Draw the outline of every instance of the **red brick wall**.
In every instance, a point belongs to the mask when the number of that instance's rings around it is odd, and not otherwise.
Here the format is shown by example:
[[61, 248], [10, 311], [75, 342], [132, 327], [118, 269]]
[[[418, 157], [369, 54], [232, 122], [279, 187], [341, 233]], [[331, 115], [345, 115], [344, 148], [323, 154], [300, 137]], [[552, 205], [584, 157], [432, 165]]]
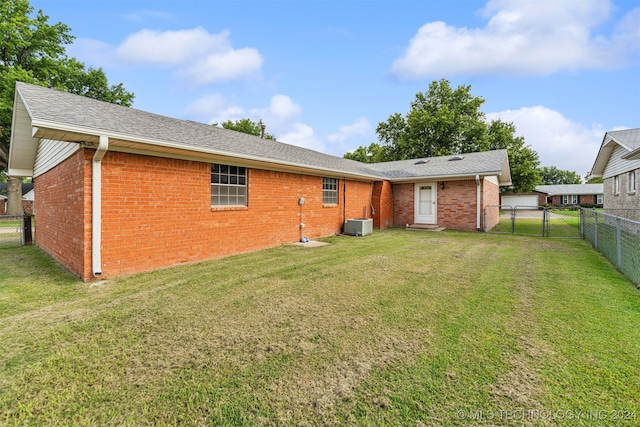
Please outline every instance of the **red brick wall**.
[[407, 224], [414, 224], [414, 183], [405, 183], [401, 184], [392, 184], [393, 200], [393, 225], [403, 227]]
[[0, 199], [0, 215], [3, 215], [6, 211], [6, 200], [4, 199]]
[[[205, 163], [108, 152], [103, 161], [102, 246], [103, 277], [132, 273], [209, 259], [261, 249], [299, 240], [301, 236], [313, 238], [342, 232], [345, 213], [347, 218], [362, 217], [365, 207], [370, 215], [371, 183], [339, 180], [339, 204], [334, 206], [322, 206], [322, 178], [296, 174], [252, 169], [248, 169], [248, 206], [239, 208], [212, 208], [210, 204], [210, 165]], [[306, 198], [302, 207], [297, 203], [300, 197]], [[303, 230], [298, 227], [301, 222], [305, 224]]]
[[90, 175], [92, 151], [80, 150], [55, 168], [38, 177], [34, 181], [36, 217], [35, 240], [36, 244], [80, 277], [87, 277], [91, 274], [90, 229], [90, 214], [91, 192]]
[[[475, 179], [471, 180], [437, 182], [437, 224], [444, 227], [461, 230], [476, 230], [477, 198]], [[393, 184], [393, 222], [395, 226], [403, 226], [414, 223], [414, 183]], [[499, 204], [499, 188], [489, 182], [484, 192], [484, 196], [490, 204]], [[440, 187], [444, 182], [444, 190]]]
[[451, 181], [444, 181], [444, 189], [440, 189], [440, 181], [438, 184], [438, 210], [437, 215], [438, 225], [448, 228], [462, 230], [476, 230], [476, 220], [477, 192], [475, 179], [471, 180]]
[[[497, 207], [500, 203], [500, 195], [499, 186], [489, 181], [485, 178], [482, 182], [482, 196], [481, 203], [482, 209], [481, 217], [486, 222], [482, 224], [483, 229], [488, 231], [498, 223], [499, 219], [499, 210]], [[485, 206], [496, 206], [496, 208], [489, 208], [485, 210]]]
[[375, 211], [375, 215], [373, 215], [373, 224], [374, 228], [383, 229], [394, 225], [393, 214], [393, 197], [392, 186], [389, 181], [379, 181], [374, 184], [372, 201]]
[[[596, 204], [597, 199], [595, 195], [579, 195], [578, 198], [578, 204]], [[551, 203], [557, 205], [563, 204], [562, 203], [562, 195], [555, 195], [551, 197]]]

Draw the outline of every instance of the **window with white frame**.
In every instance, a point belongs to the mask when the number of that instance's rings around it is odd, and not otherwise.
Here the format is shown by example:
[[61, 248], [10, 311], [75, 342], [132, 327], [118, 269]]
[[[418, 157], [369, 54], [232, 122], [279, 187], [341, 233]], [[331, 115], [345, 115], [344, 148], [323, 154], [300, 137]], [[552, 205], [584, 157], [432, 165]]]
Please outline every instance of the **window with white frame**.
[[247, 171], [245, 167], [234, 166], [218, 164], [211, 164], [211, 206], [247, 206]]
[[576, 195], [562, 195], [562, 204], [578, 204], [578, 196]]
[[619, 175], [617, 175], [613, 177], [613, 194], [619, 194], [620, 190], [620, 182]]
[[597, 194], [596, 197], [596, 203], [599, 204], [603, 204], [603, 194]]
[[334, 205], [338, 204], [338, 180], [335, 178], [323, 178], [323, 204], [328, 205]]
[[628, 172], [628, 192], [635, 192], [637, 188], [636, 177], [636, 173], [635, 171], [632, 171]]

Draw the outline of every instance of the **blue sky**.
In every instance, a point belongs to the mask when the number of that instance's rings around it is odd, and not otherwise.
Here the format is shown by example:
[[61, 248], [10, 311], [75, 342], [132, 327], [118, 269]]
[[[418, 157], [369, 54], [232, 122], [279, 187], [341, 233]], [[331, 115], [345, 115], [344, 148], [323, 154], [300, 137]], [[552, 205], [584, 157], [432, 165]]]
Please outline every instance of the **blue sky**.
[[340, 156], [360, 146], [376, 141], [375, 127], [394, 113], [406, 114], [416, 93], [426, 91], [431, 81], [446, 78], [452, 86], [471, 85], [472, 94], [486, 99], [482, 109], [488, 118], [513, 122], [528, 144], [540, 154], [541, 165], [573, 170], [584, 176], [590, 170], [605, 131], [640, 127], [640, 4], [635, 0], [602, 0], [378, 1], [280, 0], [276, 1], [132, 0], [89, 1], [63, 0], [31, 0], [31, 5], [50, 16], [50, 22], [65, 22], [77, 38], [67, 52], [90, 66], [103, 67], [111, 83], [121, 83], [136, 95], [134, 108], [174, 117], [210, 123], [243, 118], [262, 119], [279, 140]]

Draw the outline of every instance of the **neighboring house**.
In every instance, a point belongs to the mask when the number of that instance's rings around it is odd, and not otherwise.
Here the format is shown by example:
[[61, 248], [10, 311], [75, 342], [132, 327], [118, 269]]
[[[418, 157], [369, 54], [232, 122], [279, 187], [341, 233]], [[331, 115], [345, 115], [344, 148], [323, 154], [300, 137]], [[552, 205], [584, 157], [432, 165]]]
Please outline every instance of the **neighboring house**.
[[[22, 202], [23, 210], [25, 214], [33, 214], [34, 193], [33, 189], [35, 185], [32, 183], [22, 183], [21, 188], [22, 198]], [[0, 215], [6, 214], [7, 204], [7, 193], [8, 183], [0, 183]]]
[[604, 182], [604, 209], [617, 209], [636, 210], [636, 212], [627, 212], [621, 211], [619, 215], [629, 217], [640, 221], [640, 128], [606, 132], [590, 174], [594, 177], [602, 177]]
[[526, 193], [505, 193], [501, 194], [501, 200], [500, 205], [507, 206], [518, 209], [536, 209], [542, 204], [546, 203], [546, 194], [534, 190]]
[[597, 184], [570, 184], [542, 185], [536, 186], [534, 190], [546, 195], [545, 203], [560, 206], [564, 205], [597, 206], [602, 207], [604, 198], [603, 183]]
[[34, 177], [37, 219], [35, 243], [84, 280], [134, 273], [256, 250], [296, 241], [341, 233], [346, 218], [372, 218], [375, 229], [424, 223], [466, 230], [490, 229], [498, 222], [497, 213], [482, 224], [481, 212], [485, 206], [499, 204], [499, 186], [511, 184], [507, 150], [377, 164], [366, 164], [271, 140], [195, 122], [180, 120], [18, 82], [14, 104], [9, 164], [9, 174]]

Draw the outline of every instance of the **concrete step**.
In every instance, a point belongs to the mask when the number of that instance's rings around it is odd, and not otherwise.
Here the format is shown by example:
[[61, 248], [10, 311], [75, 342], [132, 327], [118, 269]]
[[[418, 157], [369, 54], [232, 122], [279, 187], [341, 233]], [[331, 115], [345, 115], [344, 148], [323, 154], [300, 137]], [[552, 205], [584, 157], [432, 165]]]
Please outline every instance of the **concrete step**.
[[407, 230], [420, 231], [440, 231], [445, 230], [445, 227], [438, 226], [437, 224], [408, 224], [406, 227]]

